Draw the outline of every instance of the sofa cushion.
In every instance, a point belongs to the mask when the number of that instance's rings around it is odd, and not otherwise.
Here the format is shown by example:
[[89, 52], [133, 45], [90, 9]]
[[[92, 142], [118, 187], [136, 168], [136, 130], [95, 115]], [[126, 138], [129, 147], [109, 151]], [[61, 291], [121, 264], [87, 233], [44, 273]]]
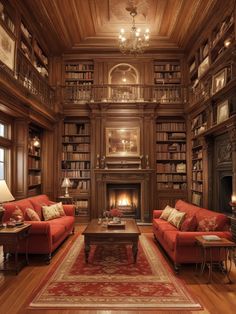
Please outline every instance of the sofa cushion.
[[54, 205], [46, 206], [42, 206], [42, 210], [44, 219], [46, 221], [60, 217], [60, 211], [59, 213], [57, 204], [52, 204]]
[[49, 199], [47, 195], [37, 195], [39, 196], [30, 197], [29, 200], [32, 204], [35, 210], [39, 216], [41, 220], [43, 219], [42, 210], [42, 206], [46, 206], [51, 205], [51, 201]]
[[62, 202], [57, 203], [55, 204], [57, 207], [57, 209], [60, 214], [60, 216], [65, 216], [65, 212], [64, 211]]
[[21, 209], [17, 206], [16, 205], [16, 209], [12, 212], [11, 218], [17, 221], [23, 221], [24, 219], [24, 215]]
[[50, 219], [50, 224], [59, 224], [63, 226], [65, 230], [65, 231], [69, 231], [73, 229], [74, 223], [74, 217], [70, 216], [65, 216], [58, 218], [51, 220]]
[[170, 215], [174, 209], [175, 208], [173, 208], [168, 205], [167, 205], [163, 211], [160, 217], [160, 219], [167, 220], [168, 220], [168, 219]]
[[50, 223], [51, 234], [52, 238], [52, 243], [54, 243], [61, 239], [60, 238], [64, 236], [65, 232], [65, 227], [63, 225], [59, 224], [52, 224]]
[[169, 249], [173, 251], [175, 249], [176, 243], [176, 238], [178, 231], [177, 233], [176, 228], [174, 233], [174, 231], [172, 232], [166, 232], [163, 236], [164, 241], [165, 241], [169, 248]]
[[15, 210], [19, 209], [22, 211], [24, 219], [25, 219], [25, 209], [21, 209], [22, 208], [18, 207], [18, 202], [13, 202], [9, 203], [5, 203], [3, 206], [5, 210], [3, 218], [3, 221], [6, 222], [10, 220], [10, 218], [14, 218], [12, 216], [15, 211]]
[[181, 231], [194, 231], [196, 230], [198, 225], [197, 220], [195, 214], [194, 216], [185, 218], [185, 219], [182, 224], [180, 228]]
[[168, 218], [168, 222], [175, 226], [175, 227], [179, 229], [180, 228], [186, 214], [186, 213], [178, 211], [179, 210], [174, 209], [171, 213]]
[[162, 238], [164, 234], [168, 231], [177, 231], [176, 227], [171, 224], [168, 222], [164, 221], [164, 223], [160, 224], [159, 225], [158, 231], [161, 236]]
[[200, 231], [220, 231], [229, 230], [229, 220], [227, 216], [223, 214], [218, 213], [210, 210], [204, 209], [203, 209], [197, 213], [196, 216], [198, 222], [198, 226], [197, 230]]
[[186, 217], [190, 217], [194, 215], [199, 211], [203, 208], [201, 208], [199, 207], [186, 202], [181, 200], [178, 200], [175, 205], [175, 208], [180, 211], [186, 213]]
[[28, 220], [31, 221], [41, 221], [40, 217], [39, 216], [36, 211], [31, 208], [26, 208], [25, 213], [25, 217], [28, 222]]

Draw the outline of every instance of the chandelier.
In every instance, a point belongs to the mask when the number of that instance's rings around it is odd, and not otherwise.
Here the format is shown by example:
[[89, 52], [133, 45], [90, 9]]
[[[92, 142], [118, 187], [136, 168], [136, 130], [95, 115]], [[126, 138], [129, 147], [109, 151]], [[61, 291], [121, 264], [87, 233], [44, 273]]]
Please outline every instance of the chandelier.
[[137, 8], [135, 7], [133, 8], [126, 8], [126, 10], [130, 11], [130, 14], [132, 18], [132, 25], [131, 30], [127, 37], [123, 28], [120, 30], [119, 37], [119, 47], [121, 52], [125, 54], [126, 53], [132, 54], [135, 55], [140, 54], [144, 52], [145, 48], [149, 46], [149, 42], [150, 34], [149, 29], [146, 29], [144, 33], [141, 32], [141, 29], [136, 27], [135, 22], [135, 17], [137, 14]]

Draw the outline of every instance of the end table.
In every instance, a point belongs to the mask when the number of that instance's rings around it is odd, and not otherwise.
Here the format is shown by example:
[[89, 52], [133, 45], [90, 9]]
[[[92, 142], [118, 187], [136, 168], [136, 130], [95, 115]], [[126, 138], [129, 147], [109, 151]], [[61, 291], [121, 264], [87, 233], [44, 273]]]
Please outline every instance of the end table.
[[[219, 251], [219, 256], [220, 254], [222, 249], [225, 257], [224, 264], [225, 262], [225, 270], [229, 283], [233, 283], [232, 282], [229, 276], [231, 270], [232, 262], [232, 258], [233, 252], [236, 247], [236, 243], [232, 242], [225, 238], [220, 238], [222, 239], [217, 241], [213, 241], [205, 240], [202, 236], [198, 236], [196, 237], [195, 237], [197, 244], [200, 245], [203, 251], [203, 254], [201, 266], [201, 274], [202, 274], [204, 270], [206, 265], [208, 265], [209, 270], [208, 277], [208, 283], [210, 283], [212, 279], [212, 273], [213, 263], [214, 263], [212, 258], [213, 254], [213, 249], [218, 249]], [[207, 262], [207, 256], [210, 256], [210, 262]], [[228, 259], [230, 263], [228, 267]]]
[[[4, 255], [3, 266], [0, 270], [3, 271], [14, 270], [17, 275], [19, 271], [24, 265], [28, 265], [28, 235], [31, 225], [29, 224], [24, 224], [24, 225], [12, 228], [6, 228], [8, 227], [2, 228], [0, 230], [0, 245], [4, 245], [3, 246]], [[23, 260], [19, 260], [19, 249], [21, 241], [25, 241], [25, 259]], [[12, 267], [11, 268], [11, 264], [9, 261], [9, 253], [13, 253], [14, 255], [14, 262]]]
[[69, 196], [68, 197], [66, 196], [59, 196], [58, 198], [57, 196], [57, 201], [60, 202], [62, 202], [62, 204], [73, 204], [73, 198]]

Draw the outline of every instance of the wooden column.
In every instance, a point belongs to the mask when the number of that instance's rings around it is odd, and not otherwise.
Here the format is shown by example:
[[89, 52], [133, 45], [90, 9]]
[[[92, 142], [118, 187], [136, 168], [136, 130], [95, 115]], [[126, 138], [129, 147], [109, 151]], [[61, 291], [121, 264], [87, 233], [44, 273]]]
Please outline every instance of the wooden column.
[[28, 187], [28, 162], [27, 158], [28, 154], [28, 133], [29, 125], [28, 120], [24, 119], [16, 119], [14, 125], [14, 134], [13, 157], [13, 177], [12, 192], [16, 199], [21, 199], [27, 197]]

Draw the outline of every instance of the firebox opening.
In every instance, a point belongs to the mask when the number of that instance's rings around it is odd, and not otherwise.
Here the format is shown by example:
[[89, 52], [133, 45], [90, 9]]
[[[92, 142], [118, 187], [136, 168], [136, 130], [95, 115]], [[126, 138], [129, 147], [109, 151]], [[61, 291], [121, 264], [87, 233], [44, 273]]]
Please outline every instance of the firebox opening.
[[141, 204], [140, 199], [140, 184], [107, 184], [107, 202], [108, 210], [115, 208], [119, 209], [122, 213], [123, 217], [138, 219], [141, 219], [140, 215], [141, 211], [140, 208]]
[[220, 203], [220, 210], [223, 212], [227, 213], [231, 213], [232, 211], [232, 209], [230, 205], [229, 204], [231, 200], [232, 190], [232, 176], [224, 176], [220, 181], [220, 197], [219, 195]]

